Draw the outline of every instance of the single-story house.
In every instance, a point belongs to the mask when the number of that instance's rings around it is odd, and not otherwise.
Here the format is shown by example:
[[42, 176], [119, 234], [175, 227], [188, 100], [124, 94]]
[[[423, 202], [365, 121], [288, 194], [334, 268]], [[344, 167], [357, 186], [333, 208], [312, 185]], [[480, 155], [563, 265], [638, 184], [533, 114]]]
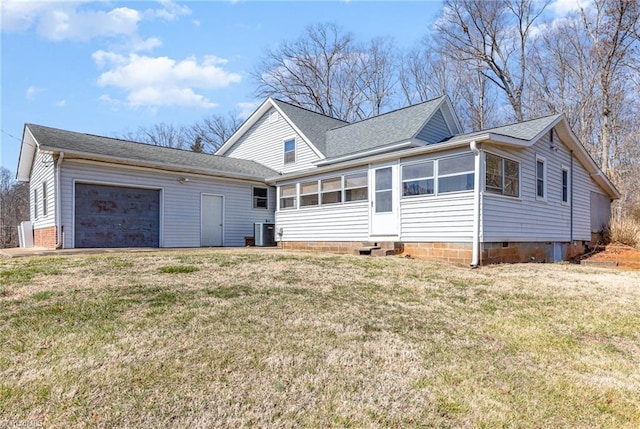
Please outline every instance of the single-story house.
[[621, 195], [593, 161], [561, 114], [470, 133], [463, 133], [449, 99], [445, 96], [351, 124], [271, 98], [265, 100], [237, 131], [214, 155], [160, 147], [29, 124], [25, 124], [17, 176], [19, 181], [30, 182], [31, 212], [35, 245], [58, 248], [155, 246], [160, 247], [242, 246], [257, 222], [275, 223], [275, 239], [282, 248], [351, 252], [365, 247], [391, 249], [418, 257], [475, 265], [511, 261], [557, 261], [576, 256], [609, 221], [611, 202]]

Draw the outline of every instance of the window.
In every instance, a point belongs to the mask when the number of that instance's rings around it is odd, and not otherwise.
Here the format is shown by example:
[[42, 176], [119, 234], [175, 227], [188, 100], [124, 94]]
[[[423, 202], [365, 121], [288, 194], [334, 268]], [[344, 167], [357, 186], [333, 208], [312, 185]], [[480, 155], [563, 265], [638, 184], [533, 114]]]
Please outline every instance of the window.
[[37, 189], [34, 189], [33, 194], [33, 198], [34, 214], [34, 218], [37, 219], [38, 217], [38, 196]]
[[474, 155], [471, 154], [462, 156], [442, 159], [438, 161], [438, 193], [444, 193], [471, 190], [474, 190]]
[[402, 174], [403, 196], [428, 195], [434, 194], [434, 161], [429, 161], [416, 164], [404, 165], [402, 168]]
[[48, 211], [48, 207], [47, 188], [47, 183], [43, 181], [42, 186], [42, 196], [43, 212], [43, 216], [47, 216]]
[[367, 172], [361, 172], [344, 176], [345, 202], [368, 200], [368, 177]]
[[393, 210], [392, 191], [393, 180], [392, 179], [392, 167], [388, 167], [375, 170], [375, 213], [391, 212]]
[[300, 184], [300, 207], [309, 206], [317, 206], [319, 202], [318, 193], [318, 181], [314, 181], [310, 182], [305, 182]]
[[487, 192], [516, 197], [519, 197], [519, 163], [493, 154], [486, 153], [485, 162], [486, 175], [485, 188]]
[[536, 157], [536, 192], [537, 198], [542, 199], [546, 199], [546, 167], [545, 160], [542, 158]]
[[569, 172], [568, 168], [564, 167], [563, 166], [562, 173], [562, 202], [564, 203], [568, 203], [569, 201]]
[[285, 141], [284, 142], [284, 164], [295, 163], [295, 139], [290, 139]]
[[253, 209], [268, 209], [268, 188], [254, 187], [253, 190]]
[[280, 209], [296, 208], [296, 185], [289, 185], [280, 187]]
[[342, 202], [342, 177], [337, 177], [335, 178], [325, 179], [321, 180], [321, 205], [334, 204]]

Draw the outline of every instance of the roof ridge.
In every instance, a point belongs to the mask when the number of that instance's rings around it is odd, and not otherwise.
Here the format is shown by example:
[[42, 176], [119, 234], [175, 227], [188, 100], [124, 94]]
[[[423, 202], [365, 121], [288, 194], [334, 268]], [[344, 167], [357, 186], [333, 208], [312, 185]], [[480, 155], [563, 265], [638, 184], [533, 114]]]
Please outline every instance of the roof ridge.
[[360, 120], [355, 122], [349, 123], [339, 127], [333, 128], [331, 130], [339, 129], [346, 126], [359, 124], [367, 121], [385, 116], [394, 113], [407, 109], [430, 103], [443, 98], [447, 95], [441, 95], [441, 96], [427, 100], [414, 104], [402, 107], [374, 116]]
[[346, 124], [350, 124], [349, 122], [332, 116], [327, 115], [323, 113], [317, 112], [307, 108], [296, 105], [286, 101], [284, 101], [274, 97], [270, 97], [273, 101], [282, 103], [295, 108], [311, 113], [331, 119], [338, 121], [344, 122]]

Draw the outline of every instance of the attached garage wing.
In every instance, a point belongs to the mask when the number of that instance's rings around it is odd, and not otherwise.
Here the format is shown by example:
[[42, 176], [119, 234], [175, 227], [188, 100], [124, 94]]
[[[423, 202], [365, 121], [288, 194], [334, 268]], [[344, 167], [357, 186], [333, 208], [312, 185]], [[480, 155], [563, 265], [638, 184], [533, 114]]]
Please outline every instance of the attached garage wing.
[[74, 243], [76, 248], [108, 248], [131, 247], [159, 247], [160, 241], [160, 190], [128, 187], [75, 183], [75, 200]]

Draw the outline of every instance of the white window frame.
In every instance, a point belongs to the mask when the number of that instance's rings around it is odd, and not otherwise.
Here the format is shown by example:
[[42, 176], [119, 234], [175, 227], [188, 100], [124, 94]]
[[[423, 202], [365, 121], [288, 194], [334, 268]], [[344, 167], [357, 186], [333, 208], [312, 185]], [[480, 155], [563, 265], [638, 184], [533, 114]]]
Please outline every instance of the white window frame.
[[[401, 194], [402, 198], [409, 198], [426, 197], [436, 195], [436, 160], [431, 159], [408, 163], [401, 165], [401, 172], [400, 176], [401, 184]], [[433, 192], [429, 193], [410, 195], [405, 195], [405, 188], [404, 190], [405, 183], [412, 182], [417, 182], [425, 180], [432, 180], [433, 186], [432, 184]], [[410, 179], [404, 179], [404, 171], [405, 167], [410, 167], [415, 165], [424, 164], [432, 163], [432, 176], [423, 176]]]
[[[473, 192], [473, 188], [469, 189], [465, 189], [452, 191], [441, 191], [440, 189], [439, 182], [441, 178], [453, 177], [458, 176], [466, 176], [470, 174], [475, 175], [475, 165], [471, 170], [467, 170], [460, 172], [446, 174], [440, 175], [440, 162], [456, 158], [461, 158], [467, 156], [471, 156], [473, 159], [473, 154], [464, 153], [459, 155], [449, 156], [437, 159], [437, 161], [434, 172], [436, 180], [435, 183], [435, 195], [450, 194], [460, 193], [467, 192]], [[474, 180], [474, 187], [475, 185], [475, 178]]]
[[[332, 176], [321, 178], [319, 188], [320, 192], [319, 205], [332, 205], [341, 204], [344, 199], [344, 175], [338, 176]], [[323, 189], [323, 182], [328, 181], [334, 181], [339, 179], [340, 185], [338, 189], [326, 190]], [[324, 194], [339, 194], [339, 201], [335, 202], [324, 202]]]
[[[252, 187], [252, 208], [258, 210], [268, 210], [269, 204], [269, 190], [267, 187], [253, 186]], [[255, 190], [257, 189], [266, 190], [266, 196], [264, 197], [256, 196], [255, 194]], [[261, 207], [256, 204], [258, 200], [265, 200], [265, 207]]]
[[[547, 162], [546, 158], [539, 155], [536, 155], [534, 170], [535, 172], [535, 191], [536, 199], [542, 201], [547, 201], [548, 192], [547, 179], [548, 176], [547, 171]], [[544, 195], [540, 196], [538, 190], [538, 183], [540, 179], [538, 175], [538, 163], [543, 163], [543, 168], [542, 187], [543, 194]]]
[[[562, 172], [561, 181], [562, 179], [561, 188], [561, 201], [563, 205], [570, 205], [571, 197], [571, 171], [569, 167], [562, 165]], [[565, 172], [567, 177], [566, 188], [566, 201], [564, 198], [564, 190], [565, 186], [564, 181], [564, 176]]]
[[[296, 152], [297, 146], [296, 138], [294, 137], [292, 138], [288, 138], [283, 140], [283, 164], [286, 165], [291, 164], [295, 164], [297, 156]], [[293, 143], [293, 150], [287, 151], [286, 149], [287, 143], [292, 141]], [[287, 160], [287, 155], [292, 153], [293, 155], [293, 160]]]
[[[347, 173], [343, 174], [343, 203], [349, 204], [350, 203], [355, 203], [369, 200], [369, 187], [368, 183], [369, 179], [369, 174], [368, 170], [362, 170], [358, 171], [354, 171]], [[353, 176], [356, 175], [364, 175], [366, 186], [357, 186], [347, 187], [347, 176]], [[366, 189], [365, 194], [367, 198], [352, 200], [347, 200], [347, 191], [354, 190], [357, 189]]]
[[[521, 169], [521, 163], [513, 159], [491, 152], [485, 152], [484, 164], [484, 191], [489, 194], [495, 195], [499, 195], [510, 198], [520, 198], [521, 192], [521, 180], [522, 176]], [[501, 188], [498, 193], [498, 188], [489, 188], [487, 184], [487, 178], [486, 178], [488, 170], [487, 167], [487, 156], [491, 156], [499, 158], [501, 162]], [[515, 195], [506, 194], [505, 192], [506, 174], [505, 161], [514, 162], [518, 167], [518, 181], [517, 194]]]
[[[278, 210], [292, 210], [298, 208], [298, 188], [297, 184], [289, 184], [285, 185], [280, 185], [278, 188]], [[291, 196], [282, 196], [282, 188], [289, 188], [293, 187], [295, 193]], [[282, 207], [282, 202], [283, 198], [292, 199], [293, 203], [292, 207]]]
[[42, 200], [43, 208], [42, 213], [43, 211], [43, 217], [46, 217], [48, 214], [48, 201], [47, 182], [43, 180], [42, 185]]
[[[311, 207], [318, 207], [320, 204], [320, 189], [319, 180], [318, 179], [314, 180], [310, 180], [301, 182], [298, 183], [299, 197], [298, 199], [300, 208]], [[303, 197], [313, 196], [314, 194], [316, 197], [316, 204], [303, 204]], [[302, 193], [302, 185], [310, 185], [312, 184], [315, 183], [315, 192], [308, 192]]]

